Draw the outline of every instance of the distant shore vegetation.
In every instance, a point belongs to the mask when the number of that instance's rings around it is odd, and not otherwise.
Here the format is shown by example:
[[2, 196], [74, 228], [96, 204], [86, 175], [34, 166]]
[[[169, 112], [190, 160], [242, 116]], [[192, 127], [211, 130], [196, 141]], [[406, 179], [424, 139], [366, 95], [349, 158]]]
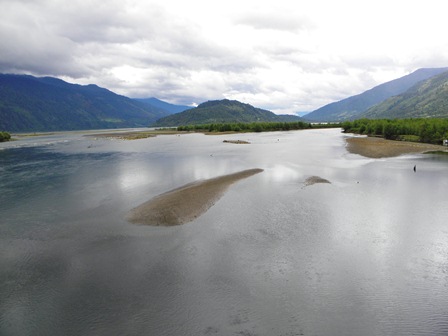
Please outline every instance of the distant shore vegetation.
[[360, 119], [353, 121], [347, 121], [342, 123], [341, 126], [345, 133], [351, 133], [382, 137], [391, 140], [399, 140], [425, 143], [442, 145], [444, 140], [448, 139], [448, 119], [424, 118], [426, 119]]
[[316, 128], [330, 128], [341, 127], [341, 123], [323, 123], [315, 124], [300, 121], [296, 122], [263, 122], [241, 123], [227, 123], [205, 124], [178, 126], [176, 131], [198, 132], [215, 132], [219, 133], [224, 132], [258, 132], [281, 131], [298, 130]]
[[11, 135], [7, 132], [3, 131], [0, 131], [0, 142], [10, 141], [9, 140], [11, 139]]

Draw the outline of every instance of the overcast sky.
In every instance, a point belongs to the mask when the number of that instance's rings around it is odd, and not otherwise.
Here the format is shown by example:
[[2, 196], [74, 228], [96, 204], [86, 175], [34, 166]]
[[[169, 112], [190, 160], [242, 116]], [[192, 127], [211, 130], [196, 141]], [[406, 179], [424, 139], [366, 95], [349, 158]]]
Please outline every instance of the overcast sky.
[[224, 1], [194, 0], [0, 0], [0, 72], [56, 76], [72, 83], [86, 84], [93, 83], [129, 97], [154, 97], [177, 104], [191, 105], [214, 99], [234, 99], [280, 113], [311, 111], [326, 104], [364, 91], [376, 85], [402, 76], [422, 67], [448, 67], [448, 2], [444, 0], [411, 1], [407, 0], [228, 0]]

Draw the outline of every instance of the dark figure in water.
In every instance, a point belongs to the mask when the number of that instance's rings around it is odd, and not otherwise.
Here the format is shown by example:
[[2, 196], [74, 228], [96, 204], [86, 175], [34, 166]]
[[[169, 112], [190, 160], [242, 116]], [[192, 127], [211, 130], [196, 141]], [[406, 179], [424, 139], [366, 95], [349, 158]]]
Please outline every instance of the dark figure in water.
[[416, 164], [413, 169], [414, 171], [415, 173], [416, 171]]

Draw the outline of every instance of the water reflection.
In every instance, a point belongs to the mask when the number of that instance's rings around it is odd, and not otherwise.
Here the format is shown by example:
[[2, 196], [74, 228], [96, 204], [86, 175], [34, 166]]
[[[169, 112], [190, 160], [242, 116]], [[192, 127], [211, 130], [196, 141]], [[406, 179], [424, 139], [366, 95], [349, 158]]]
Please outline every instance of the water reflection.
[[265, 172], [265, 177], [264, 177], [267, 181], [278, 182], [296, 182], [304, 180], [304, 176], [300, 171], [300, 167], [296, 166], [289, 166], [277, 164]]

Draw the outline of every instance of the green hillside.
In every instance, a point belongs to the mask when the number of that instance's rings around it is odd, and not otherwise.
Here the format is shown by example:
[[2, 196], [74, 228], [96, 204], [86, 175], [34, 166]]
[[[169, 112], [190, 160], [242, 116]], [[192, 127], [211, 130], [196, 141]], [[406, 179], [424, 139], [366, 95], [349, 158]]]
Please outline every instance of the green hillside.
[[374, 119], [389, 118], [448, 118], [448, 71], [431, 78], [414, 86], [404, 93], [390, 98], [380, 104], [373, 106], [359, 117]]
[[185, 125], [206, 124], [229, 123], [271, 122], [299, 121], [301, 118], [295, 116], [277, 115], [272, 112], [254, 107], [237, 101], [224, 99], [225, 100], [218, 100], [205, 102], [196, 107], [177, 114], [162, 118], [152, 125], [156, 127], [164, 127]]
[[317, 121], [338, 121], [351, 120], [359, 118], [361, 114], [371, 107], [382, 102], [391, 97], [405, 92], [418, 83], [440, 74], [448, 70], [448, 68], [424, 68], [417, 70], [410, 74], [394, 80], [384, 83], [362, 93], [324, 106], [306, 115], [306, 120]]
[[148, 125], [161, 117], [168, 115], [165, 111], [114, 93], [110, 91], [95, 85], [88, 85], [84, 86], [68, 83], [56, 78], [47, 77], [41, 78], [24, 75], [12, 75], [0, 74], [0, 130], [17, 132], [26, 131], [48, 131], [86, 129], [131, 127], [140, 127]]

